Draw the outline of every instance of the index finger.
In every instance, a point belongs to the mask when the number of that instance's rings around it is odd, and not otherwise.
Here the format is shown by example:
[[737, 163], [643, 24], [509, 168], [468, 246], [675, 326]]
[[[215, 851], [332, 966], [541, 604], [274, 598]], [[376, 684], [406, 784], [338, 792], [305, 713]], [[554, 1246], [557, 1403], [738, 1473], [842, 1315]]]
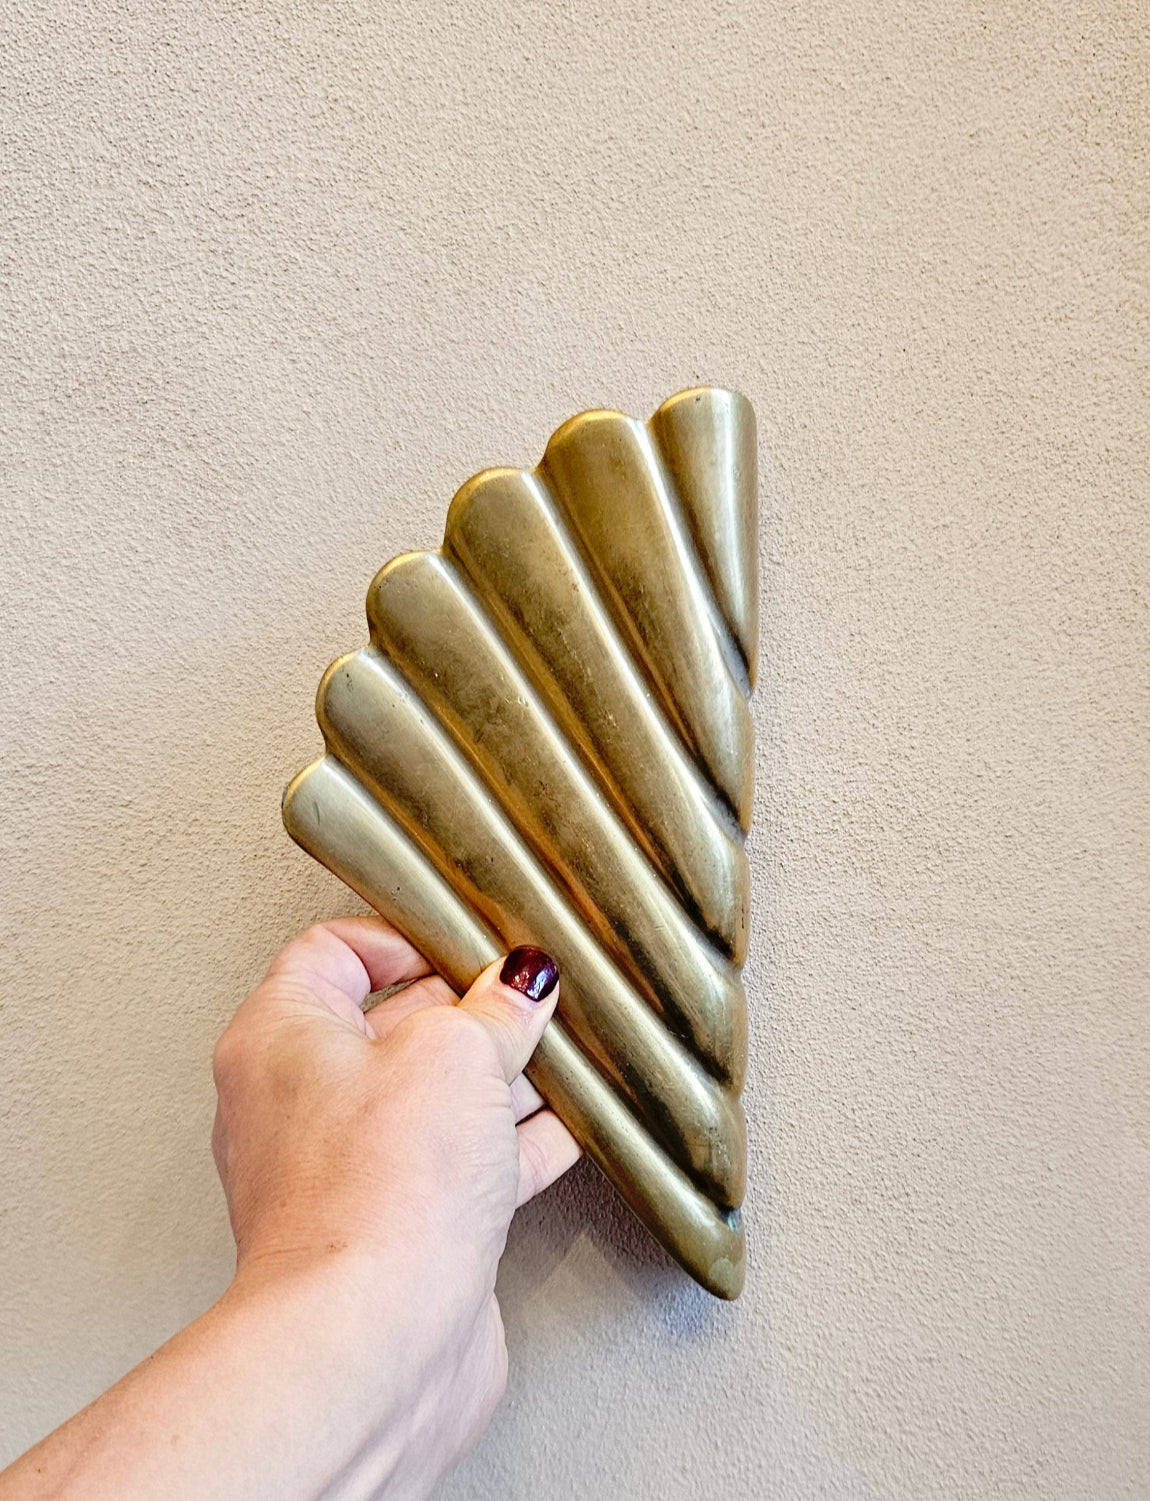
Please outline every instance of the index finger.
[[359, 1007], [370, 992], [433, 974], [432, 966], [410, 943], [380, 916], [336, 919], [313, 925], [288, 943], [272, 961], [265, 978], [269, 980], [296, 980], [332, 988]]

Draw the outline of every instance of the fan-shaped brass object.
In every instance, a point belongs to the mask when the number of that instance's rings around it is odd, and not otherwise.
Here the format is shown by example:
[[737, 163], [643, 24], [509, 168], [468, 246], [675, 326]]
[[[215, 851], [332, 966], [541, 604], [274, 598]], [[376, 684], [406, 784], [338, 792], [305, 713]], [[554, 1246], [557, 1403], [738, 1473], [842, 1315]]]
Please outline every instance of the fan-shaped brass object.
[[739, 1100], [746, 1053], [745, 1002], [739, 972], [746, 951], [749, 887], [743, 840], [752, 810], [753, 745], [748, 703], [758, 649], [756, 423], [749, 402], [731, 391], [701, 387], [670, 398], [645, 425], [615, 412], [584, 412], [557, 430], [536, 470], [489, 469], [464, 484], [451, 504], [441, 549], [397, 557], [374, 579], [367, 597], [371, 644], [333, 664], [320, 685], [317, 711], [328, 752], [293, 781], [283, 800], [287, 831], [406, 935], [458, 992], [501, 952], [528, 941], [551, 951], [561, 966], [560, 1006], [527, 1071], [538, 1089], [651, 1232], [703, 1286], [725, 1299], [742, 1288], [745, 1127]]

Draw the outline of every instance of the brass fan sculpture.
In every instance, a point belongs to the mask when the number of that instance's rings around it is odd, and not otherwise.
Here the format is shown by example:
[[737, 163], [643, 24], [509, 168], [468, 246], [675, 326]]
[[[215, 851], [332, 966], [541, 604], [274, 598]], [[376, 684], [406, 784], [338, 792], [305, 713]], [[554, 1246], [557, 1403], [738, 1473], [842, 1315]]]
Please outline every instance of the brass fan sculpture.
[[370, 645], [334, 663], [322, 680], [316, 710], [328, 752], [294, 779], [284, 797], [288, 833], [399, 929], [460, 993], [490, 961], [522, 942], [546, 948], [561, 966], [559, 1007], [526, 1071], [536, 1087], [652, 1234], [702, 1285], [721, 1298], [737, 1297], [744, 1278], [745, 1125], [739, 1098], [746, 1064], [746, 1016], [740, 970], [747, 946], [749, 879], [743, 843], [753, 804], [753, 737], [747, 701], [754, 680], [758, 637], [755, 414], [743, 396], [703, 387], [670, 398], [645, 425], [613, 411], [584, 412], [558, 429], [536, 470], [490, 469], [469, 480], [454, 497], [440, 550], [399, 556], [381, 570], [368, 591]]

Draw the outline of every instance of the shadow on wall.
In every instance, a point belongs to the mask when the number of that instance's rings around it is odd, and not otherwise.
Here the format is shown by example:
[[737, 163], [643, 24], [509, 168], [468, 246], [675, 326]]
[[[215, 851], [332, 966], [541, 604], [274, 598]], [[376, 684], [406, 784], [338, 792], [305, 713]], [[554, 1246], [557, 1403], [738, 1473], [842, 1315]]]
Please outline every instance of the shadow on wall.
[[499, 1274], [498, 1292], [511, 1339], [530, 1321], [537, 1340], [540, 1320], [575, 1320], [581, 1324], [600, 1315], [617, 1317], [630, 1307], [640, 1306], [662, 1323], [665, 1332], [675, 1342], [706, 1336], [729, 1308], [694, 1283], [645, 1230], [590, 1161], [585, 1158], [553, 1188], [518, 1212], [513, 1220]]

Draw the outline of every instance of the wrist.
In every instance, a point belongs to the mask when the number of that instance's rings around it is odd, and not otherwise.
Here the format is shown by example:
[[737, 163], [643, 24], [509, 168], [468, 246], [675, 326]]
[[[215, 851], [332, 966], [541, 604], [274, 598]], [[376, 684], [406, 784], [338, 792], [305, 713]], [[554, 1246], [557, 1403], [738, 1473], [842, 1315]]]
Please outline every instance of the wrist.
[[277, 1331], [267, 1359], [276, 1363], [277, 1402], [295, 1414], [293, 1425], [298, 1433], [324, 1434], [329, 1451], [327, 1479], [314, 1472], [322, 1493], [336, 1474], [356, 1492], [409, 1501], [429, 1495], [438, 1479], [483, 1428], [502, 1389], [504, 1369], [485, 1372], [482, 1354], [490, 1345], [495, 1306], [489, 1292], [465, 1287], [453, 1265], [437, 1271], [413, 1244], [389, 1253], [333, 1244], [322, 1249], [277, 1247], [251, 1252], [242, 1259], [232, 1283], [214, 1309], [229, 1345], [246, 1340], [248, 1331]]
[[310, 1215], [305, 1209], [275, 1224], [264, 1223], [238, 1234], [237, 1268], [230, 1291], [240, 1298], [291, 1285], [311, 1288], [318, 1298], [332, 1298], [335, 1308], [356, 1307], [355, 1333], [362, 1333], [373, 1327], [393, 1331], [404, 1342], [436, 1349], [455, 1330], [475, 1317], [494, 1293], [495, 1266], [470, 1248], [468, 1237], [454, 1234], [447, 1225], [424, 1223], [418, 1215], [396, 1216], [385, 1237], [349, 1213], [325, 1218], [321, 1210]]

